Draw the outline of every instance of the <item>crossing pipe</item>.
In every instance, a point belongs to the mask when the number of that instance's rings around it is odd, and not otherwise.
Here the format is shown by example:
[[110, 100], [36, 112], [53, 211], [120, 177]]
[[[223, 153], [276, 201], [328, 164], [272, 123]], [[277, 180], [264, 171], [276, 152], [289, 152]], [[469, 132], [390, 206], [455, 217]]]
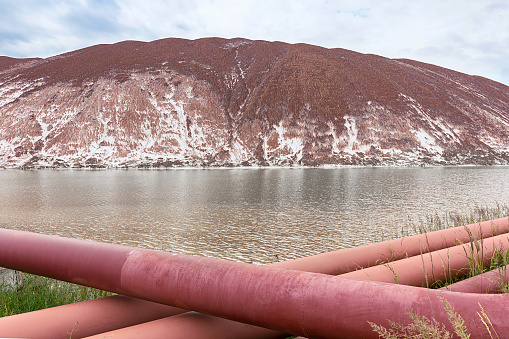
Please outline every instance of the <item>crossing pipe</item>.
[[0, 318], [0, 338], [14, 338], [18, 337], [35, 339], [40, 338], [64, 339], [75, 338], [81, 338], [122, 328], [128, 327], [183, 313], [182, 309], [130, 297], [117, 295], [91, 300], [30, 312]]
[[[1, 334], [17, 333], [24, 336], [35, 337], [67, 337], [67, 333], [73, 329], [75, 338], [80, 332], [80, 337], [134, 325], [138, 323], [184, 312], [185, 310], [173, 308], [169, 310], [156, 305], [151, 311], [149, 302], [141, 306], [141, 301], [124, 297], [122, 303], [123, 307], [119, 307], [118, 297], [114, 297], [58, 307], [0, 319]], [[404, 257], [458, 243], [490, 237], [492, 235], [507, 231], [508, 218], [501, 219], [474, 224], [362, 246], [271, 264], [276, 267], [290, 268], [298, 270], [310, 270], [330, 274], [347, 270], [351, 267], [368, 267], [373, 264]], [[222, 332], [233, 333], [237, 331], [253, 338], [276, 338], [282, 335], [254, 327], [248, 332], [246, 325], [219, 319], [214, 320], [202, 315], [189, 314], [178, 317], [167, 318], [136, 326], [141, 331], [146, 331], [148, 327], [155, 336], [156, 328], [163, 329], [168, 326], [180, 329], [172, 331], [172, 338], [188, 338], [190, 334], [196, 332], [198, 339], [206, 334], [207, 338], [220, 337]], [[124, 335], [137, 332], [133, 329], [125, 328], [114, 333]], [[40, 323], [36, 332], [30, 331], [32, 323]], [[174, 326], [183, 323], [195, 323], [191, 330], [189, 326]], [[101, 311], [109, 310], [107, 318], [103, 317]], [[201, 333], [197, 328], [209, 328]], [[379, 277], [373, 276], [374, 280], [380, 280]], [[50, 323], [43, 319], [53, 319]]]
[[[0, 266], [102, 289], [126, 295], [285, 332], [315, 338], [328, 338], [377, 337], [366, 321], [387, 325], [387, 319], [405, 323], [404, 310], [411, 308], [423, 315], [432, 316], [440, 322], [447, 323], [447, 315], [438, 296], [445, 297], [467, 321], [476, 322], [478, 303], [481, 303], [498, 333], [509, 333], [509, 326], [503, 314], [509, 305], [509, 296], [468, 294], [443, 291], [433, 291], [407, 286], [361, 281], [319, 274], [239, 263], [115, 245], [8, 230], [0, 230]], [[486, 328], [481, 324], [469, 330], [474, 337], [481, 336]]]
[[346, 273], [340, 276], [347, 278], [361, 280], [369, 280], [422, 287], [431, 287], [438, 282], [445, 282], [453, 278], [459, 278], [470, 272], [471, 267], [476, 267], [480, 268], [489, 267], [494, 253], [507, 253], [509, 249], [509, 234], [502, 234], [497, 236], [466, 244], [454, 246], [392, 262]]
[[272, 264], [272, 266], [303, 271], [336, 275], [346, 273], [361, 268], [365, 268], [422, 254], [435, 251], [457, 245], [478, 241], [509, 232], [509, 216], [492, 220], [421, 234], [371, 244], [339, 250]]
[[[509, 247], [509, 234], [504, 234], [498, 236], [477, 240], [477, 244], [473, 242], [456, 246], [395, 261], [389, 264], [374, 266], [341, 275], [353, 279], [379, 281], [419, 286], [425, 286], [427, 281], [430, 285], [433, 281], [441, 281], [462, 275], [468, 272], [470, 264], [474, 262], [485, 265], [489, 264], [493, 250], [506, 251]], [[241, 337], [245, 339], [268, 339], [285, 338], [285, 334], [274, 332], [269, 332], [254, 328], [248, 331], [245, 325], [202, 315], [198, 317], [194, 314], [187, 313], [179, 316], [157, 320], [151, 322], [117, 330], [91, 337], [90, 339], [97, 339], [105, 336], [113, 338], [117, 337], [125, 339], [134, 338], [141, 333], [149, 333], [151, 338], [182, 339], [219, 339], [228, 334], [232, 337]], [[463, 287], [461, 292], [475, 292]], [[404, 239], [398, 239], [399, 244], [404, 243]], [[377, 253], [369, 253], [374, 257]], [[283, 262], [279, 265], [283, 265], [289, 262]], [[170, 334], [168, 329], [172, 329]], [[457, 291], [459, 287], [453, 290]]]
[[508, 288], [509, 276], [509, 265], [506, 265], [473, 277], [442, 287], [441, 289], [455, 292], [474, 293], [489, 293], [494, 294], [499, 293], [503, 290]]

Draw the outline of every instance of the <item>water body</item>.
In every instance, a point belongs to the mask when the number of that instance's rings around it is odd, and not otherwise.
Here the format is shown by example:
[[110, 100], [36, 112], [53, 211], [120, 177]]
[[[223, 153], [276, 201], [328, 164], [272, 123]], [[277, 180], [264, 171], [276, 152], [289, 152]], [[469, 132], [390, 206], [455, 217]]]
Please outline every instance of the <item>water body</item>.
[[126, 171], [118, 170], [96, 171], [50, 170], [30, 171], [8, 170], [0, 171], [0, 227], [73, 237], [247, 262], [264, 263], [293, 258], [369, 243], [414, 232], [411, 226], [429, 214], [468, 211], [475, 206], [492, 206], [497, 203], [509, 205], [509, 167], [437, 167], [431, 168], [238, 169], [144, 171]]

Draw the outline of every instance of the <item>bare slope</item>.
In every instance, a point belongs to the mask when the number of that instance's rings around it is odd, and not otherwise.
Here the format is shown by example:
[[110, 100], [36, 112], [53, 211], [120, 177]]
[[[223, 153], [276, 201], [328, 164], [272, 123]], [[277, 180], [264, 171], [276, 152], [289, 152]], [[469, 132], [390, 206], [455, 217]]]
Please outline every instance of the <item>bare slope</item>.
[[311, 45], [232, 39], [207, 38], [198, 40], [166, 39], [148, 43], [128, 41], [110, 45], [98, 45], [46, 59], [14, 59], [0, 56], [0, 167], [121, 167], [197, 165], [211, 166], [248, 165], [314, 165], [337, 164], [377, 165], [465, 164], [509, 164], [509, 87], [493, 81], [410, 60], [396, 60], [339, 49], [327, 49]]

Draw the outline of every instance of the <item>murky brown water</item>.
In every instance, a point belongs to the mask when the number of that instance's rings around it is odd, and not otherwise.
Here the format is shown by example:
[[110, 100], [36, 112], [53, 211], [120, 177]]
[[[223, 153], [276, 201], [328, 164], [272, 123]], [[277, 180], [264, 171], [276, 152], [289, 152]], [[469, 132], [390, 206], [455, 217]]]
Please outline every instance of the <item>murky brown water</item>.
[[50, 170], [34, 171], [0, 170], [0, 227], [102, 241], [248, 262], [263, 263], [292, 258], [373, 242], [411, 232], [409, 218], [415, 222], [427, 214], [467, 210], [477, 205], [509, 204], [509, 167], [447, 167], [443, 168], [351, 168], [329, 169], [236, 169], [148, 171], [54, 171]]

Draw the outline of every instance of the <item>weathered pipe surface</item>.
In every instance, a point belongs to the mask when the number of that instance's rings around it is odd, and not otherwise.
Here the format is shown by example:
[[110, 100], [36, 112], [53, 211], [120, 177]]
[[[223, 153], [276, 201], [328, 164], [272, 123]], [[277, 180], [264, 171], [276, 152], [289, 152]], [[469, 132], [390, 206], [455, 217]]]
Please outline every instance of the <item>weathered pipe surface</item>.
[[509, 217], [499, 219], [427, 233], [356, 247], [316, 255], [273, 264], [271, 266], [311, 272], [337, 275], [361, 268], [365, 268], [396, 260], [419, 255], [425, 253], [442, 249], [460, 244], [468, 243], [473, 239], [484, 239], [509, 232]]
[[[177, 308], [125, 296], [115, 295], [109, 297], [92, 300], [31, 312], [0, 318], [0, 337], [19, 337], [36, 339], [51, 338], [56, 339], [80, 338], [146, 322], [178, 314], [186, 311]], [[119, 312], [122, 316], [118, 316]]]
[[436, 291], [408, 286], [353, 280], [340, 277], [198, 257], [106, 244], [0, 229], [0, 266], [53, 277], [58, 279], [90, 286], [246, 323], [313, 338], [378, 338], [366, 321], [387, 325], [387, 319], [399, 322], [409, 322], [403, 311], [410, 308], [423, 315], [434, 318], [441, 323], [448, 324], [447, 315], [438, 296], [444, 296], [469, 324], [469, 331], [473, 337], [482, 337], [486, 331], [477, 314], [478, 302], [482, 305], [498, 333], [509, 333], [509, 324], [506, 320], [506, 311], [509, 306], [509, 295], [486, 295]]
[[[198, 319], [193, 319], [191, 315], [185, 314], [175, 318], [162, 319], [149, 323], [105, 333], [109, 337], [132, 337], [137, 333], [149, 332], [152, 338], [170, 338], [174, 339], [193, 338], [207, 338], [211, 339], [220, 338], [226, 333], [234, 333], [238, 330], [243, 334], [231, 337], [264, 339], [285, 337], [285, 335], [277, 332], [264, 332], [260, 329], [256, 333], [254, 328], [250, 333], [241, 331], [242, 327], [238, 323], [217, 319], [213, 321], [206, 316], [202, 316]], [[465, 255], [470, 251], [471, 243], [463, 246], [456, 246], [456, 250], [450, 249], [427, 254], [422, 257], [414, 257], [400, 260], [389, 264], [395, 266], [392, 272], [388, 267], [382, 268], [378, 266], [369, 269], [369, 279], [374, 281], [386, 279], [390, 282], [394, 282], [394, 273], [400, 272], [399, 279], [405, 282], [411, 282], [415, 285], [426, 285], [426, 278], [430, 279], [438, 277], [447, 278], [467, 271], [469, 260]], [[491, 256], [490, 245], [497, 244], [500, 239], [504, 240], [508, 235], [506, 234], [497, 238], [488, 238], [483, 240], [484, 249], [478, 253], [483, 253], [488, 260]], [[436, 262], [442, 262], [444, 254], [449, 260], [459, 254], [461, 260], [452, 262], [448, 265], [434, 265], [433, 257]], [[359, 270], [342, 276], [356, 275], [361, 278], [368, 277], [365, 270]], [[164, 331], [168, 328], [177, 328], [170, 335]], [[179, 325], [186, 322], [195, 323], [196, 328], [190, 325], [183, 326]], [[201, 329], [202, 325], [209, 328], [200, 332], [196, 332], [197, 327]], [[213, 322], [214, 326], [202, 324], [208, 321]], [[427, 267], [429, 274], [425, 275], [423, 267]], [[466, 293], [466, 289], [474, 286], [463, 284]], [[420, 265], [417, 270], [412, 267], [416, 264]], [[281, 265], [285, 263], [277, 263]]]
[[459, 245], [428, 253], [396, 261], [382, 265], [367, 268], [343, 274], [342, 277], [361, 280], [371, 280], [375, 281], [425, 287], [431, 286], [434, 282], [439, 281], [443, 282], [453, 277], [461, 277], [469, 272], [471, 262], [480, 263], [485, 267], [490, 264], [493, 253], [498, 250], [505, 252], [509, 249], [509, 234], [504, 234], [485, 239], [479, 243], [479, 249], [473, 244]]
[[493, 294], [500, 293], [503, 288], [506, 287], [509, 281], [509, 265], [508, 265], [490, 271], [449, 285], [441, 288], [443, 290], [467, 293], [489, 293]]
[[[88, 337], [85, 339], [119, 338], [123, 339], [154, 338], [171, 338], [194, 339], [231, 339], [235, 338], [244, 339], [254, 338], [259, 339], [284, 339], [290, 335], [272, 330], [242, 323], [229, 321], [221, 318], [206, 315], [194, 312], [188, 312], [184, 314], [157, 320]], [[227, 322], [237, 325], [229, 327], [225, 332], [225, 323]]]
[[[509, 232], [509, 217], [500, 219], [417, 235], [359, 247], [340, 250], [308, 257], [271, 264], [270, 266], [329, 274], [336, 274], [350, 270], [351, 268], [368, 267], [381, 263], [427, 252], [429, 250], [438, 250], [455, 244], [468, 242], [472, 239], [488, 238], [493, 235]], [[108, 336], [125, 337], [130, 337], [132, 333], [150, 333], [152, 338], [160, 338], [183, 339], [194, 338], [199, 339], [206, 338], [210, 339], [223, 338], [225, 334], [231, 334], [232, 338], [236, 337], [246, 339], [258, 339], [283, 338], [287, 336], [276, 331], [269, 332], [259, 328], [253, 327], [251, 331], [246, 331], [246, 325], [224, 319], [219, 319], [204, 315], [198, 318], [192, 313], [180, 315], [178, 319], [174, 317], [162, 319], [145, 324], [141, 324], [131, 328], [126, 328], [106, 333]], [[168, 334], [165, 329], [170, 327], [176, 329]], [[179, 325], [187, 322], [191, 324], [183, 326]], [[236, 336], [232, 333], [243, 333]], [[201, 331], [195, 331], [198, 327]]]
[[[91, 241], [59, 237], [19, 231], [0, 229], [0, 266], [39, 275], [105, 290], [109, 291], [112, 286], [118, 287], [120, 281], [121, 271], [130, 251], [138, 250], [134, 247], [119, 246]], [[120, 291], [114, 291], [120, 294], [125, 294]]]

